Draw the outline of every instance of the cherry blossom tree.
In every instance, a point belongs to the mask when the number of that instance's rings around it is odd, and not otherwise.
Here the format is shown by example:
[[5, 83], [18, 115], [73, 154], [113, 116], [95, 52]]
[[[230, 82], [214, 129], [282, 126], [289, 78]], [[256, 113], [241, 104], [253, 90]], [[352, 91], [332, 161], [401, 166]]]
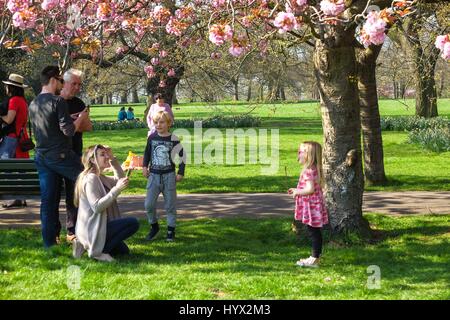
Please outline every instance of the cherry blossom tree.
[[[361, 134], [358, 74], [355, 47], [360, 45], [367, 47], [379, 45], [384, 41], [386, 29], [398, 20], [414, 13], [416, 3], [440, 2], [436, 0], [263, 0], [201, 0], [183, 1], [163, 0], [157, 1], [127, 0], [47, 0], [41, 1], [19, 0], [0, 0], [1, 14], [1, 29], [0, 44], [8, 48], [20, 48], [30, 52], [41, 45], [58, 44], [65, 49], [61, 55], [62, 66], [68, 65], [73, 58], [87, 58], [102, 66], [114, 64], [128, 56], [134, 56], [145, 62], [143, 69], [149, 79], [160, 88], [172, 86], [177, 83], [175, 77], [183, 72], [183, 48], [208, 38], [215, 46], [226, 46], [231, 56], [242, 56], [253, 50], [260, 50], [263, 54], [268, 41], [282, 37], [290, 40], [293, 44], [308, 43], [314, 46], [315, 77], [319, 87], [324, 135], [324, 166], [327, 189], [327, 200], [332, 231], [338, 233], [357, 232], [363, 235], [369, 232], [368, 224], [362, 217], [363, 178], [361, 160]], [[435, 42], [444, 58], [448, 58], [448, 36], [444, 35]], [[357, 150], [358, 160], [351, 166], [341, 167], [349, 150]], [[341, 185], [335, 175], [338, 168], [344, 168], [343, 174], [349, 177], [347, 185]]]

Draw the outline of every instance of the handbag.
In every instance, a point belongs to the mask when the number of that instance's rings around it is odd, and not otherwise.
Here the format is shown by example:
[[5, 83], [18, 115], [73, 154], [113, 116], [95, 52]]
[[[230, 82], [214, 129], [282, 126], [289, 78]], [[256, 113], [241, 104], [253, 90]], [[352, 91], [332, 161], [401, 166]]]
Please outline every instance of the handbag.
[[[31, 150], [35, 148], [35, 145], [30, 136], [30, 138], [24, 138], [23, 129], [22, 127], [19, 136], [18, 143], [21, 150], [21, 151], [26, 152]], [[30, 134], [31, 136], [31, 132], [30, 130]]]

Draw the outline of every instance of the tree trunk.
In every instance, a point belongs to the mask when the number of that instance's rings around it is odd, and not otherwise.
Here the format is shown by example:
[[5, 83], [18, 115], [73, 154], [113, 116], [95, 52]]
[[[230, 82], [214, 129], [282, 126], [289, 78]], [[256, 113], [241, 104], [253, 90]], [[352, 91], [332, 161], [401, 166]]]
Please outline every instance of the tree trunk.
[[132, 91], [132, 95], [131, 100], [132, 98], [132, 103], [139, 103], [139, 98], [138, 93], [136, 88], [133, 88]]
[[356, 56], [358, 64], [358, 85], [360, 108], [361, 123], [363, 140], [364, 168], [365, 181], [369, 184], [374, 185], [380, 185], [385, 184], [387, 180], [385, 175], [381, 127], [380, 122], [380, 117], [377, 93], [376, 72], [376, 60], [381, 50], [381, 46], [372, 46], [366, 49], [360, 48], [356, 49], [357, 54]]
[[[361, 159], [359, 155], [352, 166], [345, 166], [345, 162], [348, 151], [356, 150], [357, 154], [361, 155], [360, 122], [360, 111], [356, 79], [356, 65], [355, 52], [351, 40], [353, 33], [341, 31], [338, 36], [329, 38], [344, 42], [338, 45], [327, 45], [318, 40], [315, 47], [314, 58], [315, 76], [319, 85], [319, 89], [324, 135], [323, 161], [324, 175], [326, 183], [326, 200], [330, 223], [331, 231], [337, 234], [346, 234], [354, 232], [362, 236], [368, 236], [370, 228], [367, 222], [362, 216], [363, 180]], [[341, 172], [343, 176], [350, 177], [346, 185], [340, 184], [336, 172]]]
[[239, 101], [239, 78], [238, 76], [232, 80], [233, 85], [234, 89], [234, 101]]
[[120, 102], [121, 104], [125, 104], [128, 103], [128, 93], [125, 91], [124, 90], [121, 94], [120, 98]]
[[416, 115], [422, 117], [429, 118], [438, 116], [437, 107], [437, 96], [435, 80], [435, 67], [437, 60], [437, 55], [435, 55], [431, 52], [425, 52], [419, 45], [415, 45], [413, 50], [415, 66], [416, 88], [415, 96], [416, 100]]
[[147, 80], [146, 90], [148, 95], [153, 97], [156, 93], [161, 93], [163, 96], [166, 103], [172, 105], [173, 98], [175, 89], [181, 78], [184, 73], [184, 66], [179, 66], [175, 68], [176, 76], [170, 77], [166, 79], [165, 83], [165, 87], [159, 87], [160, 79], [157, 77], [151, 78]]
[[174, 104], [179, 104], [177, 97], [177, 89], [176, 86], [173, 94], [172, 102], [172, 106]]
[[285, 89], [283, 85], [280, 85], [279, 91], [280, 93], [280, 97], [282, 101], [286, 101], [286, 98]]
[[247, 97], [246, 101], [251, 101], [252, 95], [252, 80], [250, 77], [248, 84]]

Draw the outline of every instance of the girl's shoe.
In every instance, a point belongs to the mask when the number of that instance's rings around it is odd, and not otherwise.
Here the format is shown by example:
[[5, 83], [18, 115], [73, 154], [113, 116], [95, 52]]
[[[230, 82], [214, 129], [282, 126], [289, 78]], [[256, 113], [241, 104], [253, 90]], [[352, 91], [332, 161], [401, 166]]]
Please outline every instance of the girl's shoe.
[[103, 253], [99, 256], [94, 257], [94, 259], [101, 261], [108, 262], [112, 262], [116, 260], [112, 257], [112, 256], [108, 254]]
[[82, 244], [76, 239], [75, 238], [72, 242], [73, 250], [73, 257], [76, 259], [82, 258], [81, 257], [85, 251], [85, 250]]
[[308, 267], [315, 268], [319, 267], [320, 259], [321, 258], [315, 258], [311, 256], [310, 257], [306, 259], [302, 259], [296, 262], [296, 265], [302, 267]]

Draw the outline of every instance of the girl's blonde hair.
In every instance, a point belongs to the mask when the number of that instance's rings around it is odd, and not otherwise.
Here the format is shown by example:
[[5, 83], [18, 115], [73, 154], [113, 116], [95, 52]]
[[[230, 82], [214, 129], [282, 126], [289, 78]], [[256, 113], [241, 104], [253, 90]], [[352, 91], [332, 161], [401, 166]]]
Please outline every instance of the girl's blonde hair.
[[164, 119], [167, 123], [170, 128], [172, 124], [172, 120], [168, 112], [166, 111], [159, 111], [152, 117], [153, 123], [157, 123], [161, 118], [165, 118]]
[[304, 170], [308, 169], [315, 165], [316, 168], [318, 173], [318, 177], [320, 185], [323, 186], [324, 182], [322, 164], [322, 148], [320, 144], [314, 141], [306, 141], [301, 144], [302, 146], [303, 144], [306, 148], [306, 155], [305, 159]]
[[76, 207], [78, 207], [80, 198], [83, 192], [84, 187], [83, 178], [90, 173], [93, 173], [99, 176], [100, 171], [97, 159], [97, 151], [106, 149], [104, 145], [99, 144], [88, 147], [82, 156], [82, 162], [84, 169], [79, 175], [76, 181], [74, 195], [74, 203]]

